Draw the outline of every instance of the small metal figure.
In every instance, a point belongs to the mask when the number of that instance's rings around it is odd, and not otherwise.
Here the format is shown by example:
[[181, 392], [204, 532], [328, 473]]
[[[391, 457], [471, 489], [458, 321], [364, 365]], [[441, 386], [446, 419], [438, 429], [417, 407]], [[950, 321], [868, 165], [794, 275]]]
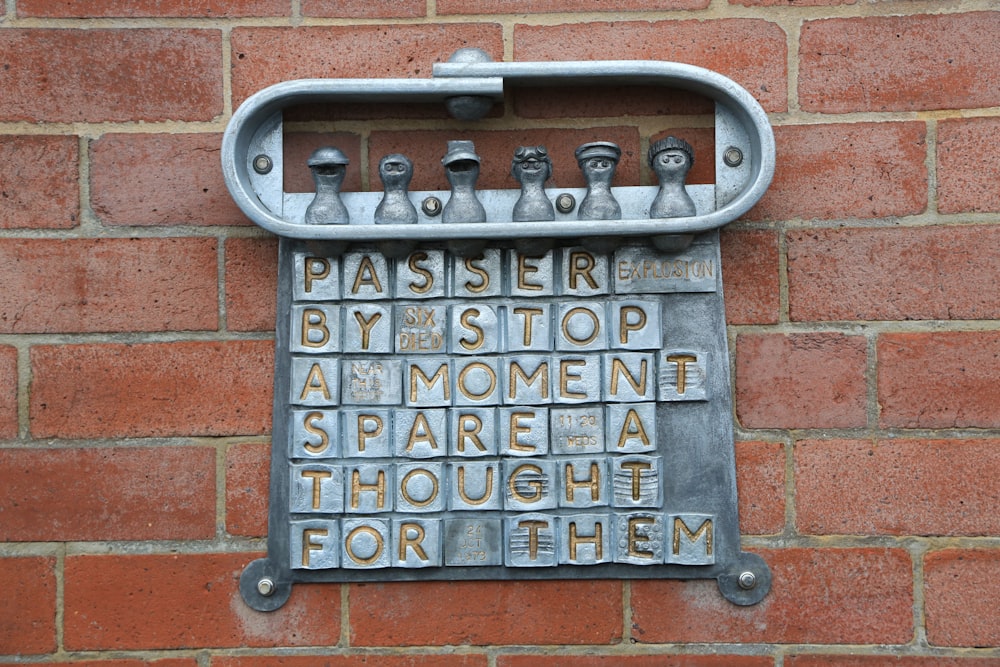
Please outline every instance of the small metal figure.
[[305, 211], [305, 224], [349, 224], [349, 212], [340, 197], [340, 189], [343, 183], [349, 159], [336, 147], [322, 147], [314, 151], [307, 161], [316, 185], [316, 195]]
[[656, 174], [660, 183], [659, 190], [651, 205], [649, 218], [666, 218], [695, 216], [696, 212], [695, 204], [686, 191], [684, 184], [686, 177], [694, 162], [694, 153], [690, 144], [679, 138], [669, 136], [652, 144], [648, 151], [648, 163]]
[[473, 223], [486, 221], [486, 212], [475, 192], [475, 185], [480, 172], [480, 157], [476, 154], [473, 142], [462, 140], [448, 141], [448, 151], [442, 160], [451, 189], [451, 195], [443, 210], [443, 223]]
[[544, 190], [544, 183], [552, 176], [552, 164], [544, 145], [534, 146], [535, 147], [521, 146], [515, 150], [510, 173], [521, 184], [521, 195], [513, 207], [512, 220], [516, 222], [533, 221], [551, 221], [555, 219], [555, 211]]
[[610, 142], [590, 142], [576, 148], [575, 155], [579, 166], [583, 173], [588, 185], [588, 191], [578, 210], [578, 220], [621, 220], [621, 208], [611, 192], [611, 185], [621, 153], [620, 147]]
[[418, 219], [416, 209], [407, 196], [409, 186], [413, 173], [413, 166], [411, 161], [405, 156], [401, 154], [390, 154], [382, 158], [379, 164], [379, 175], [383, 185], [384, 194], [374, 213], [374, 223], [379, 224], [415, 224]]

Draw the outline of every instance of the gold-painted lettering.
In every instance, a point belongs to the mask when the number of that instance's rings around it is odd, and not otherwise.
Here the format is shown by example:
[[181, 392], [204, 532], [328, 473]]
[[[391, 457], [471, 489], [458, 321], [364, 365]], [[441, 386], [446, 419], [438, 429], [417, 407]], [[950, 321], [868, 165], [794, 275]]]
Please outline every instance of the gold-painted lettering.
[[313, 363], [307, 377], [300, 395], [300, 400], [305, 401], [312, 392], [319, 392], [325, 400], [331, 400], [331, 395], [321, 368], [319, 363]]
[[629, 372], [624, 362], [615, 356], [612, 360], [610, 391], [610, 395], [617, 396], [618, 392], [618, 379], [620, 375], [624, 376], [637, 395], [642, 396], [646, 393], [647, 359], [642, 359], [640, 363], [639, 374], [639, 380], [635, 379]]
[[705, 543], [706, 555], [712, 555], [713, 547], [713, 525], [711, 519], [706, 519], [695, 532], [691, 532], [683, 520], [679, 517], [675, 517], [674, 520], [672, 546], [672, 551], [673, 555], [680, 555], [680, 541], [682, 532], [693, 544], [703, 535], [705, 536]]
[[549, 398], [549, 384], [548, 361], [542, 362], [529, 377], [517, 361], [510, 361], [508, 392], [510, 399], [516, 400], [517, 388], [517, 382], [515, 376], [519, 377], [526, 387], [532, 386], [536, 381], [540, 381], [540, 395], [543, 400]]
[[528, 256], [518, 254], [517, 288], [521, 290], [532, 291], [541, 291], [544, 285], [528, 282], [528, 278], [529, 274], [537, 273], [539, 269], [537, 265], [528, 263]]
[[[620, 324], [619, 329], [620, 343], [624, 345], [628, 343], [628, 339], [630, 332], [641, 330], [646, 325], [647, 317], [644, 310], [637, 306], [623, 306], [620, 311]], [[629, 320], [632, 315], [637, 316], [634, 321]]]
[[677, 364], [677, 380], [676, 384], [678, 395], [684, 395], [686, 388], [686, 365], [697, 361], [697, 357], [690, 355], [673, 355], [666, 357], [668, 362]]
[[621, 468], [631, 471], [631, 494], [633, 502], [640, 500], [641, 482], [641, 470], [651, 470], [652, 466], [649, 462], [641, 461], [625, 461], [621, 463]]
[[380, 319], [382, 315], [378, 312], [373, 313], [370, 318], [366, 320], [363, 314], [359, 311], [354, 311], [354, 316], [361, 330], [361, 349], [366, 350], [369, 348], [371, 331], [374, 326]]
[[568, 385], [570, 381], [578, 381], [582, 380], [582, 375], [570, 373], [570, 369], [576, 367], [582, 367], [586, 365], [586, 360], [582, 359], [560, 359], [560, 396], [567, 398], [575, 398], [584, 399], [588, 396], [584, 393], [570, 391]]
[[492, 495], [493, 491], [493, 467], [486, 468], [485, 489], [481, 497], [474, 499], [467, 494], [465, 488], [465, 467], [460, 465], [457, 469], [457, 488], [460, 498], [466, 503], [470, 505], [480, 505], [488, 501]]
[[320, 438], [320, 442], [316, 445], [306, 441], [303, 446], [306, 451], [312, 454], [319, 454], [326, 450], [330, 443], [329, 437], [326, 431], [315, 424], [316, 421], [321, 420], [324, 416], [322, 412], [314, 411], [306, 414], [303, 420], [303, 427], [307, 432]]
[[[345, 550], [347, 554], [356, 564], [364, 566], [370, 565], [378, 560], [384, 550], [384, 540], [380, 533], [374, 528], [370, 526], [362, 525], [353, 529], [348, 535], [345, 541]], [[360, 534], [369, 534], [375, 541], [376, 545], [376, 549], [372, 555], [366, 558], [362, 558], [355, 554], [353, 547], [353, 540]]]
[[302, 535], [302, 561], [301, 563], [303, 567], [309, 567], [312, 551], [322, 551], [324, 545], [313, 542], [313, 538], [323, 538], [329, 535], [328, 529], [304, 529]]
[[576, 488], [589, 488], [592, 502], [597, 502], [600, 497], [601, 482], [599, 465], [595, 462], [591, 462], [590, 467], [590, 477], [581, 481], [576, 480], [574, 469], [572, 463], [567, 463], [565, 467], [565, 477], [566, 481], [565, 494], [567, 502], [573, 502]]
[[312, 290], [312, 285], [314, 281], [319, 281], [328, 277], [331, 269], [330, 264], [325, 258], [310, 257], [305, 259], [304, 264], [304, 291], [309, 294]]
[[569, 527], [569, 544], [570, 560], [577, 560], [577, 546], [581, 543], [594, 544], [596, 560], [600, 561], [603, 557], [602, 530], [602, 524], [599, 522], [595, 522], [595, 534], [592, 536], [580, 536], [577, 532], [577, 526], [576, 522], [570, 522]]
[[412, 426], [410, 430], [407, 444], [406, 451], [411, 451], [415, 445], [422, 443], [427, 443], [433, 450], [438, 448], [436, 439], [426, 418], [423, 412], [417, 412]]
[[351, 509], [359, 509], [360, 492], [376, 491], [376, 509], [383, 509], [385, 501], [385, 474], [384, 470], [377, 470], [377, 480], [375, 484], [362, 484], [360, 480], [360, 471], [353, 469], [352, 474], [351, 499]]
[[636, 438], [640, 440], [643, 446], [648, 447], [650, 443], [645, 427], [637, 412], [633, 409], [629, 409], [623, 424], [617, 446], [621, 448], [625, 447], [628, 441]]
[[533, 318], [543, 314], [543, 310], [539, 308], [519, 307], [515, 307], [512, 312], [523, 317], [524, 321], [523, 332], [523, 346], [528, 347], [532, 344], [533, 336]]
[[577, 289], [578, 278], [582, 277], [587, 284], [592, 289], [598, 289], [598, 284], [591, 274], [596, 265], [596, 261], [593, 255], [588, 252], [582, 251], [574, 251], [570, 253], [569, 267], [570, 271], [569, 280], [570, 289]]
[[482, 312], [475, 308], [470, 308], [461, 313], [460, 320], [462, 326], [476, 334], [476, 338], [470, 342], [464, 337], [459, 340], [459, 344], [466, 350], [472, 351], [482, 347], [485, 340], [484, 330], [471, 320], [480, 316]]
[[[471, 400], [476, 401], [481, 400], [489, 396], [496, 389], [497, 379], [495, 371], [488, 365], [482, 362], [473, 362], [464, 367], [459, 374], [458, 379], [457, 386], [462, 395]], [[466, 384], [466, 379], [469, 373], [474, 370], [481, 370], [485, 371], [489, 378], [489, 385], [484, 391], [477, 393], [470, 391]]]
[[488, 289], [490, 282], [490, 277], [487, 271], [481, 267], [474, 264], [475, 261], [484, 261], [485, 257], [481, 254], [476, 257], [465, 258], [464, 263], [466, 270], [479, 276], [479, 283], [474, 283], [468, 280], [464, 286], [469, 292], [476, 293], [480, 293]]
[[648, 538], [644, 538], [639, 535], [638, 530], [638, 526], [653, 524], [654, 520], [649, 517], [630, 517], [628, 520], [628, 540], [627, 544], [628, 552], [629, 557], [650, 559], [654, 557], [654, 553], [650, 551], [637, 548], [640, 540], [648, 542]]
[[[425, 536], [425, 531], [421, 525], [414, 523], [404, 523], [400, 525], [399, 542], [399, 561], [405, 561], [407, 548], [412, 549], [419, 559], [425, 561], [430, 560], [421, 544]], [[415, 536], [410, 537], [411, 533]]]
[[[330, 332], [327, 326], [327, 318], [325, 312], [319, 309], [308, 308], [303, 310], [301, 329], [301, 343], [303, 347], [321, 348], [329, 342], [330, 338]], [[320, 341], [313, 341], [310, 339], [309, 334], [315, 331], [320, 333]]]
[[529, 544], [529, 560], [536, 560], [538, 549], [538, 533], [540, 529], [548, 527], [548, 522], [536, 520], [526, 520], [518, 522], [518, 528], [525, 528], [528, 530]]
[[300, 475], [304, 478], [312, 480], [312, 509], [318, 510], [321, 505], [321, 480], [333, 478], [331, 471], [315, 470], [303, 470]]
[[[574, 307], [564, 315], [561, 326], [563, 335], [566, 339], [579, 346], [584, 346], [594, 341], [598, 336], [600, 332], [600, 320], [597, 314], [587, 308], [581, 307]], [[592, 330], [589, 336], [585, 338], [578, 338], [574, 336], [569, 327], [569, 322], [573, 317], [582, 314], [590, 318], [592, 325]]]
[[358, 421], [358, 452], [365, 452], [366, 443], [368, 439], [375, 438], [382, 434], [384, 424], [382, 418], [377, 415], [369, 415], [359, 414], [357, 419]]
[[410, 390], [409, 394], [411, 402], [417, 402], [418, 398], [418, 389], [417, 380], [419, 379], [428, 391], [432, 390], [437, 381], [442, 381], [443, 396], [446, 401], [450, 401], [450, 389], [448, 375], [448, 366], [446, 363], [441, 365], [435, 373], [430, 378], [426, 376], [421, 368], [414, 364], [410, 364]]
[[520, 422], [523, 420], [535, 419], [536, 412], [514, 412], [510, 414], [510, 418], [509, 441], [508, 445], [510, 450], [514, 451], [529, 452], [534, 452], [537, 448], [533, 445], [522, 444], [519, 440], [519, 436], [523, 434], [528, 434], [532, 430], [530, 426], [522, 426]]
[[361, 258], [352, 288], [352, 294], [357, 294], [362, 286], [370, 286], [374, 288], [376, 292], [381, 293], [383, 289], [375, 268], [370, 256], [366, 255]]
[[512, 497], [521, 502], [528, 503], [536, 502], [542, 499], [543, 491], [543, 485], [540, 479], [529, 479], [524, 482], [533, 492], [529, 495], [525, 495], [520, 492], [517, 487], [517, 477], [526, 471], [533, 473], [536, 475], [541, 475], [543, 469], [533, 464], [522, 464], [515, 469], [511, 474], [508, 480], [508, 489]]
[[[432, 503], [436, 498], [439, 492], [439, 483], [437, 478], [431, 471], [424, 469], [413, 469], [406, 474], [400, 484], [401, 495], [410, 504], [416, 507], [424, 507]], [[410, 494], [407, 487], [410, 480], [417, 475], [426, 477], [431, 480], [432, 486], [432, 491], [428, 498], [421, 501], [414, 499]]]
[[419, 283], [410, 281], [409, 286], [410, 290], [417, 294], [425, 294], [433, 288], [434, 280], [433, 274], [426, 268], [418, 264], [428, 259], [427, 253], [423, 252], [416, 252], [409, 257], [408, 264], [411, 271], [423, 277], [423, 282]]
[[[466, 439], [470, 440], [475, 447], [479, 450], [485, 452], [486, 448], [479, 437], [479, 434], [483, 427], [482, 420], [477, 416], [473, 414], [463, 414], [458, 417], [457, 450], [460, 452], [465, 452]], [[467, 427], [469, 423], [473, 426], [471, 428]]]

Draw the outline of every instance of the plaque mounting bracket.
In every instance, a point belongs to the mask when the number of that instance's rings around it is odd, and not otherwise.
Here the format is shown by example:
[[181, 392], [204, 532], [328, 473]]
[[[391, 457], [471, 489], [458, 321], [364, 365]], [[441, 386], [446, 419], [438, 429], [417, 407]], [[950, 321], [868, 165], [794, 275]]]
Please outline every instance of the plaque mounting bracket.
[[[663, 257], [682, 257], [689, 249], [703, 266], [719, 266], [717, 229], [745, 214], [761, 198], [772, 180], [775, 164], [774, 136], [764, 110], [744, 88], [719, 73], [691, 65], [658, 61], [492, 62], [478, 49], [461, 49], [449, 62], [436, 64], [431, 79], [304, 79], [275, 84], [249, 97], [234, 113], [223, 136], [221, 159], [225, 182], [236, 204], [256, 224], [281, 238], [279, 276], [275, 405], [267, 557], [248, 564], [239, 585], [245, 602], [258, 611], [276, 610], [288, 600], [294, 582], [380, 581], [378, 570], [301, 569], [289, 566], [289, 412], [290, 312], [297, 307], [290, 295], [293, 263], [315, 251], [334, 262], [352, 247], [414, 247], [419, 243], [475, 242], [508, 247], [519, 239], [552, 239], [564, 246], [603, 240], [609, 249], [651, 241]], [[408, 192], [419, 215], [417, 224], [370, 224], [380, 192], [347, 192], [341, 196], [352, 213], [350, 224], [304, 224], [304, 214], [313, 194], [283, 192], [283, 110], [309, 103], [444, 103], [458, 120], [476, 120], [504, 98], [505, 86], [647, 86], [690, 91], [713, 100], [715, 105], [715, 184], [687, 186], [698, 207], [694, 216], [649, 219], [649, 203], [657, 188], [648, 186], [612, 188], [624, 211], [621, 220], [578, 220], [573, 212], [559, 212], [551, 222], [441, 224], [441, 219], [421, 210], [421, 201], [447, 192]], [[770, 590], [771, 574], [762, 557], [739, 549], [729, 372], [720, 273], [716, 272], [696, 290], [650, 289], [619, 303], [637, 304], [639, 297], [695, 312], [686, 322], [663, 322], [664, 339], [691, 340], [708, 352], [702, 370], [710, 400], [685, 404], [685, 428], [704, 431], [687, 443], [679, 426], [665, 429], [683, 452], [669, 463], [686, 479], [670, 489], [715, 513], [715, 560], [631, 566], [608, 562], [577, 567], [573, 573], [555, 574], [551, 568], [459, 567], [397, 569], [392, 580], [531, 579], [585, 577], [716, 579], [723, 597], [737, 605], [754, 605]], [[683, 517], [673, 530], [680, 538], [712, 549], [697, 524], [683, 524], [684, 516], [701, 522], [697, 507], [676, 507], [663, 515]], [[485, 190], [478, 192], [490, 215], [511, 209], [517, 191]], [[667, 420], [667, 403], [657, 402], [657, 428]], [[581, 200], [585, 190], [559, 189]], [[446, 308], [460, 307], [455, 298], [442, 298]], [[639, 266], [643, 256], [636, 254], [632, 266]]]

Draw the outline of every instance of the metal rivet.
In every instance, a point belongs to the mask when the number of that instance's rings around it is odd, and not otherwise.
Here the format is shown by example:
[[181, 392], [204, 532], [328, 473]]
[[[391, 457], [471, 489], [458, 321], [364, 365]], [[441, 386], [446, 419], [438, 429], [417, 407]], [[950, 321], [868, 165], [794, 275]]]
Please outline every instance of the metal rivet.
[[739, 148], [732, 146], [724, 151], [723, 159], [726, 165], [730, 167], [735, 167], [740, 165], [743, 160], [743, 153]]
[[576, 202], [574, 197], [568, 193], [563, 193], [556, 198], [555, 205], [557, 209], [560, 213], [569, 213], [575, 208]]
[[738, 583], [739, 587], [745, 590], [753, 589], [756, 585], [756, 577], [754, 573], [749, 571], [743, 571], [738, 578]]
[[431, 217], [439, 215], [443, 209], [441, 201], [436, 197], [431, 196], [424, 199], [421, 206], [422, 210], [426, 215]]
[[257, 588], [259, 594], [266, 597], [272, 595], [275, 590], [275, 585], [272, 579], [265, 577], [258, 581]]
[[260, 154], [253, 159], [253, 169], [259, 174], [263, 175], [268, 173], [272, 170], [273, 166], [272, 160], [266, 155]]

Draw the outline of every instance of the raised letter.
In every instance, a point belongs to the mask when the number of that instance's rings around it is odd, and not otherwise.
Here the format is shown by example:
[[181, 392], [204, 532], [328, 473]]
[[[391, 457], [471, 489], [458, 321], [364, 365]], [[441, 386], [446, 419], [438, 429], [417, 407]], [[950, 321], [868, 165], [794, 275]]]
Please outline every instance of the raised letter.
[[692, 363], [697, 361], [697, 357], [690, 355], [672, 355], [667, 357], [666, 361], [677, 364], [677, 394], [682, 395], [685, 393], [686, 381], [686, 367], [687, 363]]

